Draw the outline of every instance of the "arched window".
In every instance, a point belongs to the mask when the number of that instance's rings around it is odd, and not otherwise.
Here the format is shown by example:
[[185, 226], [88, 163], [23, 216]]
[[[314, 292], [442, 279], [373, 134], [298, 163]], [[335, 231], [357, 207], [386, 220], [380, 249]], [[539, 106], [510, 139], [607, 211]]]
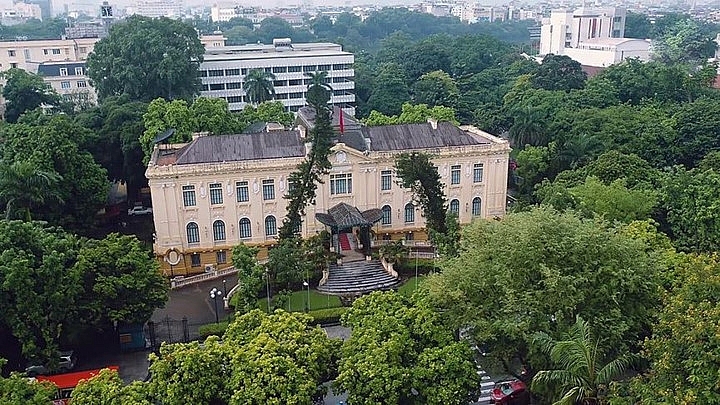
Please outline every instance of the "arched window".
[[475, 197], [472, 201], [472, 216], [480, 216], [481, 214], [481, 201], [480, 197]]
[[392, 208], [388, 205], [386, 205], [382, 207], [381, 212], [382, 210], [382, 215], [381, 224], [384, 225], [390, 225], [392, 222]]
[[221, 220], [217, 220], [213, 222], [213, 237], [214, 241], [222, 241], [226, 240], [225, 223]]
[[273, 236], [277, 234], [277, 224], [276, 219], [274, 216], [270, 215], [265, 218], [265, 230], [266, 236]]
[[249, 219], [247, 218], [242, 218], [239, 222], [239, 238], [243, 239], [250, 238], [251, 238], [252, 234], [251, 227], [251, 223]]
[[460, 204], [459, 200], [455, 199], [452, 199], [449, 205], [449, 211], [455, 214], [455, 215], [459, 215], [460, 208]]
[[196, 222], [191, 222], [186, 225], [187, 240], [189, 244], [198, 243], [200, 242], [199, 228]]
[[404, 213], [405, 221], [406, 223], [410, 223], [414, 222], [415, 218], [415, 208], [413, 204], [409, 203], [405, 205]]

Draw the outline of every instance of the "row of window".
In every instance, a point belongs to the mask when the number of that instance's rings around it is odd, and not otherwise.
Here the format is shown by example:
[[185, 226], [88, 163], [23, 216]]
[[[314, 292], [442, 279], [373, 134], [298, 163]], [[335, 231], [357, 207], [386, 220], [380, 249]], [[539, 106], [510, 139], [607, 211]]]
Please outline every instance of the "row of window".
[[[404, 223], [415, 223], [415, 213], [416, 205], [409, 203], [404, 206]], [[386, 205], [381, 208], [382, 215], [381, 220], [382, 225], [392, 225], [392, 209], [390, 205]], [[472, 201], [472, 207], [471, 212], [472, 216], [480, 216], [482, 205], [480, 197], [475, 197]], [[448, 211], [453, 213], [459, 216], [460, 210], [460, 202], [457, 198], [450, 201]]]
[[[352, 194], [353, 190], [351, 173], [330, 174], [330, 195]], [[210, 183], [208, 186], [211, 205], [219, 205], [224, 203], [223, 187], [221, 183]], [[249, 202], [250, 193], [248, 181], [236, 181], [235, 188], [236, 202], [241, 203]], [[194, 185], [182, 186], [183, 200], [183, 205], [187, 207], [197, 206], [196, 190]], [[273, 179], [262, 180], [262, 197], [264, 201], [270, 201], [276, 199], [275, 184]], [[382, 170], [380, 187], [382, 191], [387, 191], [392, 189], [392, 170]], [[480, 183], [483, 179], [483, 163], [475, 163], [473, 170], [473, 179], [474, 183]], [[451, 184], [455, 185], [460, 183], [461, 174], [460, 176], [461, 165], [454, 165], [451, 169]]]
[[[71, 82], [69, 81], [62, 81], [61, 84], [61, 89], [71, 89], [72, 87]], [[77, 87], [80, 88], [87, 88], [88, 86], [86, 81], [82, 80], [76, 82]]]
[[[213, 235], [213, 241], [217, 242], [221, 242], [227, 239], [225, 222], [221, 220], [215, 220], [212, 225]], [[196, 244], [200, 243], [200, 236], [199, 227], [196, 222], [191, 222], [186, 225], [186, 234], [188, 244]], [[239, 239], [248, 239], [252, 237], [252, 226], [249, 218], [241, 218], [238, 224], [238, 235]], [[277, 235], [277, 221], [274, 215], [270, 215], [265, 218], [265, 236], [271, 237]]]
[[334, 70], [335, 71], [352, 69], [352, 64], [326, 64], [323, 65], [284, 66], [257, 68], [212, 69], [200, 71], [200, 77], [244, 76], [247, 75], [250, 70], [261, 69], [268, 73], [278, 74], [289, 73], [328, 71]]
[[[43, 49], [43, 54], [46, 55], [60, 55], [61, 53], [61, 49], [59, 48], [52, 48], [48, 49]], [[24, 49], [24, 53], [25, 59], [30, 59], [30, 49]], [[15, 57], [16, 55], [16, 50], [8, 50], [7, 52], [9, 57]]]
[[[473, 165], [473, 183], [481, 183], [483, 180], [484, 165], [481, 163], [477, 163]], [[451, 168], [451, 185], [456, 185], [460, 184], [461, 178], [461, 165], [452, 165]]]
[[[82, 67], [75, 67], [74, 70], [74, 75], [79, 76], [84, 75], [84, 68]], [[68, 68], [60, 68], [59, 71], [60, 76], [68, 76]]]
[[[208, 186], [211, 205], [218, 205], [224, 203], [223, 189], [221, 183], [212, 183]], [[196, 190], [194, 185], [187, 185], [182, 187], [183, 199], [183, 205], [187, 207], [197, 206]], [[238, 181], [235, 185], [236, 202], [240, 203], [249, 202], [249, 186], [248, 181]], [[262, 180], [262, 196], [264, 201], [274, 200], [276, 197], [274, 179]]]

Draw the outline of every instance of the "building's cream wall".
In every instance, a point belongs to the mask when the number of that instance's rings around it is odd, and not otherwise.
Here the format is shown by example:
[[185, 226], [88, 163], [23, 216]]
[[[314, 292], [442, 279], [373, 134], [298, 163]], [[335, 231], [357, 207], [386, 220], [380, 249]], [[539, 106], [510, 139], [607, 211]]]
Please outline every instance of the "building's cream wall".
[[[287, 179], [302, 158], [279, 159], [185, 166], [150, 166], [147, 171], [153, 204], [156, 239], [154, 249], [158, 257], [165, 255], [172, 248], [182, 253], [201, 252], [202, 267], [196, 268], [174, 266], [174, 274], [203, 270], [205, 264], [215, 264], [214, 255], [206, 253], [220, 250], [229, 250], [240, 242], [238, 228], [240, 218], [249, 217], [252, 228], [252, 237], [241, 241], [255, 245], [270, 245], [277, 239], [265, 235], [265, 218], [269, 215], [275, 216], [279, 228], [286, 213], [286, 200], [282, 198], [287, 190]], [[315, 220], [315, 213], [322, 212], [341, 202], [356, 206], [360, 211], [390, 205], [392, 209], [392, 225], [381, 225], [379, 221], [374, 230], [380, 239], [381, 234], [420, 232], [416, 238], [424, 237], [424, 219], [418, 206], [413, 223], [404, 223], [405, 206], [413, 198], [409, 191], [400, 188], [393, 177], [392, 190], [380, 191], [381, 171], [393, 169], [397, 153], [371, 152], [366, 155], [338, 143], [333, 149], [330, 159], [333, 165], [330, 174], [351, 173], [353, 193], [344, 195], [330, 195], [329, 174], [318, 187], [315, 205], [308, 205], [302, 228], [303, 237], [311, 236], [325, 229], [324, 225]], [[448, 201], [457, 198], [460, 202], [459, 221], [465, 225], [472, 220], [471, 210], [473, 197], [481, 197], [481, 218], [502, 217], [505, 212], [509, 147], [506, 141], [500, 141], [495, 144], [453, 148], [431, 151], [436, 156], [434, 162], [438, 167]], [[210, 206], [208, 187], [209, 183], [220, 183], [224, 186], [223, 205]], [[235, 181], [249, 181], [250, 202], [236, 203]], [[182, 190], [183, 185], [195, 185], [197, 205], [193, 207], [183, 207]], [[189, 222], [197, 222], [200, 232], [200, 244], [187, 245], [186, 226]], [[262, 201], [262, 183], [263, 179], [275, 179], [275, 200]], [[225, 221], [226, 241], [213, 241], [212, 223], [218, 219]], [[454, 165], [462, 165], [460, 185], [450, 185], [450, 167]], [[484, 163], [483, 179], [482, 183], [473, 183], [473, 167], [474, 163]], [[190, 263], [189, 255], [185, 254], [185, 262]]]

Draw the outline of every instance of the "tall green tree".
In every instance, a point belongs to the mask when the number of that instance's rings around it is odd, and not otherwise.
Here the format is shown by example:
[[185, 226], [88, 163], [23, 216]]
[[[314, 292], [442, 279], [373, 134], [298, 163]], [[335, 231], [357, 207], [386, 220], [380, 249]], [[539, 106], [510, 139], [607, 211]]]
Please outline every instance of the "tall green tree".
[[413, 95], [413, 102], [420, 104], [426, 104], [430, 106], [440, 106], [454, 107], [457, 103], [459, 96], [459, 90], [457, 85], [453, 79], [446, 73], [442, 71], [433, 71], [422, 75], [413, 85], [412, 91]]
[[675, 276], [670, 285], [657, 321], [653, 328], [652, 336], [644, 342], [644, 353], [650, 362], [649, 370], [630, 384], [630, 394], [627, 403], [649, 404], [654, 403], [680, 403], [715, 404], [720, 403], [720, 392], [717, 388], [720, 381], [718, 376], [720, 347], [717, 337], [717, 332], [720, 328], [720, 265], [716, 256], [698, 255], [682, 255], [676, 260]]
[[426, 226], [432, 238], [435, 234], [444, 234], [446, 230], [446, 198], [443, 190], [444, 186], [441, 181], [437, 168], [432, 161], [430, 155], [419, 152], [402, 153], [396, 160], [395, 167], [399, 184], [403, 187], [412, 191], [414, 200], [419, 204], [423, 211], [423, 215], [426, 220]]
[[80, 381], [72, 393], [72, 400], [75, 405], [120, 405], [130, 403], [141, 405], [152, 405], [148, 392], [148, 384], [138, 381], [125, 385], [119, 376], [117, 371], [106, 369], [102, 369], [99, 373], [87, 380]]
[[605, 403], [609, 385], [614, 380], [621, 378], [623, 374], [633, 363], [635, 356], [625, 354], [610, 361], [604, 358], [604, 349], [601, 339], [593, 334], [588, 323], [578, 316], [575, 323], [568, 331], [565, 336], [565, 340], [555, 341], [545, 333], [539, 333], [535, 338], [537, 343], [545, 353], [549, 354], [552, 363], [560, 368], [540, 371], [534, 376], [531, 389], [549, 393], [551, 398], [556, 399], [554, 405], [597, 404]]
[[[660, 275], [666, 268], [645, 245], [622, 231], [596, 220], [583, 220], [570, 213], [561, 214], [542, 206], [531, 211], [508, 215], [501, 221], [476, 221], [463, 228], [460, 255], [443, 266], [442, 273], [431, 278], [426, 284], [429, 288], [428, 303], [440, 311], [452, 327], [466, 327], [471, 329], [474, 340], [487, 349], [487, 361], [494, 361], [507, 372], [527, 381], [538, 371], [549, 367], [548, 358], [540, 352], [533, 339], [536, 332], [545, 332], [554, 339], [561, 339], [574, 323], [576, 316], [581, 315], [594, 328], [602, 328], [606, 346], [613, 349], [610, 356], [624, 351], [648, 331], [658, 308]], [[522, 364], [528, 373], [521, 374], [517, 364]]]
[[580, 89], [584, 87], [587, 76], [582, 70], [581, 64], [564, 55], [559, 55], [549, 54], [544, 57], [540, 66], [536, 73], [532, 77], [532, 82], [535, 87], [547, 90], [558, 90], [569, 91], [573, 89]]
[[439, 314], [424, 306], [416, 305], [394, 292], [376, 292], [354, 301], [352, 308], [342, 317], [342, 324], [352, 329], [350, 337], [343, 345], [338, 378], [334, 381], [339, 389], [348, 393], [348, 403], [360, 404], [466, 404], [471, 401], [479, 382], [472, 352], [465, 341], [456, 342], [451, 332], [442, 325]]
[[27, 161], [15, 161], [10, 164], [0, 161], [0, 201], [4, 205], [5, 219], [12, 219], [16, 217], [31, 221], [31, 212], [36, 207], [50, 201], [59, 202], [56, 185], [62, 179], [56, 172], [40, 170], [34, 163]]
[[334, 131], [331, 124], [331, 110], [328, 104], [331, 93], [325, 81], [328, 72], [319, 72], [311, 75], [312, 83], [308, 90], [307, 103], [315, 110], [315, 118], [312, 126], [309, 130], [309, 139], [312, 144], [310, 152], [304, 160], [288, 178], [288, 183], [294, 185], [288, 191], [285, 197], [288, 201], [287, 214], [279, 231], [280, 239], [286, 239], [296, 236], [302, 224], [302, 217], [305, 213], [306, 206], [315, 202], [317, 187], [332, 166], [328, 158], [334, 135]]
[[129, 236], [112, 233], [103, 239], [87, 241], [78, 253], [78, 258], [75, 268], [82, 277], [83, 294], [79, 296], [76, 304], [82, 315], [83, 320], [96, 328], [110, 328], [117, 322], [128, 324], [142, 324], [148, 320], [155, 309], [164, 305], [168, 298], [168, 286], [149, 250], [134, 236]]
[[257, 309], [234, 319], [223, 337], [223, 343], [230, 349], [231, 357], [229, 370], [231, 374], [230, 379], [223, 379], [232, 394], [227, 403], [231, 405], [247, 404], [252, 405], [289, 403], [303, 405], [310, 405], [315, 398], [321, 397], [325, 390], [321, 383], [335, 378], [340, 341], [330, 340], [321, 328], [308, 325], [312, 318], [307, 315], [276, 310], [273, 315], [266, 315]]
[[1, 73], [6, 82], [2, 89], [2, 95], [5, 100], [5, 110], [4, 114], [5, 120], [12, 123], [16, 122], [22, 114], [40, 107], [56, 108], [60, 107], [60, 96], [51, 88], [49, 84], [44, 82], [41, 76], [16, 68], [14, 68]]
[[401, 105], [406, 102], [410, 101], [410, 90], [405, 72], [400, 65], [393, 63], [385, 63], [378, 68], [377, 74], [374, 80], [375, 84], [374, 88], [368, 100], [366, 108], [369, 111], [375, 110], [386, 115], [398, 115], [401, 111]]
[[[80, 146], [93, 136], [92, 132], [76, 125], [66, 115], [56, 115], [43, 125], [14, 124], [4, 128], [3, 133], [5, 142], [2, 149], [2, 160], [11, 164], [16, 161], [32, 162], [40, 171], [53, 172], [60, 176], [54, 184], [54, 188], [47, 190], [48, 195], [57, 195], [57, 200], [48, 200], [34, 210], [34, 218], [48, 221], [80, 233], [86, 233], [95, 222], [95, 213], [106, 205], [109, 186], [107, 171], [96, 163], [92, 155]], [[55, 204], [58, 199], [64, 204]]]
[[254, 247], [249, 247], [242, 243], [233, 248], [232, 253], [232, 257], [233, 267], [238, 270], [238, 289], [236, 293], [238, 296], [236, 310], [243, 313], [256, 308], [258, 295], [264, 283], [264, 278], [270, 276], [264, 267], [258, 263], [257, 257], [258, 249]]
[[259, 104], [266, 101], [272, 100], [275, 94], [273, 82], [275, 78], [274, 74], [261, 69], [251, 69], [245, 77], [243, 85], [243, 89], [248, 97], [249, 101], [255, 104]]
[[[0, 224], [0, 292], [0, 327], [11, 332], [21, 345], [23, 357], [48, 364], [52, 368], [57, 366], [57, 352], [60, 338], [77, 316], [76, 298], [82, 293], [81, 275], [73, 266], [77, 258], [80, 245], [78, 238], [55, 228], [45, 226], [40, 223], [2, 220]], [[0, 352], [7, 348], [0, 347]]]
[[108, 35], [96, 44], [87, 61], [88, 73], [98, 94], [99, 99], [126, 94], [133, 101], [143, 101], [148, 102], [159, 97], [170, 99], [191, 99], [201, 90], [198, 69], [203, 59], [204, 48], [192, 26], [184, 22], [167, 18], [151, 18], [135, 15], [113, 25]]

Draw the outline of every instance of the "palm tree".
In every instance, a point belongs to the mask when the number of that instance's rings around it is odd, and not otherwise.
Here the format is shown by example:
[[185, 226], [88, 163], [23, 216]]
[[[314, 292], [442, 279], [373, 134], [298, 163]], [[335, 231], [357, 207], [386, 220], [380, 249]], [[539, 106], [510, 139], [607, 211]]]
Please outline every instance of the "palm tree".
[[307, 96], [307, 100], [309, 104], [317, 108], [317, 106], [325, 106], [330, 99], [332, 92], [332, 87], [327, 83], [328, 77], [328, 71], [321, 71], [313, 73], [311, 72], [306, 73], [310, 80], [310, 84], [308, 85]]
[[578, 316], [575, 323], [568, 332], [565, 340], [555, 342], [546, 333], [541, 333], [536, 336], [535, 341], [549, 355], [552, 362], [558, 365], [560, 369], [542, 371], [538, 372], [532, 380], [532, 390], [561, 388], [561, 399], [555, 402], [554, 405], [592, 405], [605, 403], [603, 396], [609, 383], [624, 373], [632, 364], [637, 356], [631, 355], [625, 355], [603, 364], [603, 355], [600, 350], [600, 339], [592, 336], [588, 323]]
[[401, 242], [403, 241], [398, 240], [381, 246], [379, 250], [380, 256], [386, 260], [384, 261], [398, 265], [407, 258], [408, 254], [408, 248]]
[[51, 200], [60, 201], [55, 185], [63, 178], [54, 171], [46, 171], [39, 168], [33, 163], [29, 161], [17, 161], [10, 164], [0, 164], [0, 201], [5, 204], [5, 219], [11, 219], [15, 210], [25, 213], [21, 216], [27, 221], [31, 220], [31, 208]]
[[245, 77], [243, 88], [250, 102], [257, 104], [267, 101], [272, 100], [275, 94], [274, 86], [273, 82], [275, 78], [275, 75], [262, 69], [251, 69]]

